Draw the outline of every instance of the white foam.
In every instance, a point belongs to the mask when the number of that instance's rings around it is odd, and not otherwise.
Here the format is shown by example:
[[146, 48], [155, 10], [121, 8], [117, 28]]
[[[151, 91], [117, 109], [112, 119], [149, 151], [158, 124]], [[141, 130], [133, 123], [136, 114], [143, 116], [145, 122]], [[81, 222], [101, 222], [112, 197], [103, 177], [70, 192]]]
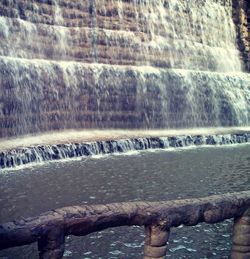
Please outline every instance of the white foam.
[[101, 140], [109, 140], [126, 139], [142, 137], [157, 137], [189, 135], [206, 135], [227, 134], [239, 132], [250, 132], [250, 127], [218, 127], [216, 128], [201, 128], [179, 129], [146, 130], [127, 130], [119, 129], [121, 130], [109, 129], [101, 130], [97, 129], [87, 130], [86, 129], [80, 130], [72, 130], [54, 131], [31, 135], [27, 135], [16, 138], [0, 139], [0, 151], [11, 149], [19, 147], [23, 147], [39, 145], [50, 145], [62, 143], [76, 143], [89, 142]]

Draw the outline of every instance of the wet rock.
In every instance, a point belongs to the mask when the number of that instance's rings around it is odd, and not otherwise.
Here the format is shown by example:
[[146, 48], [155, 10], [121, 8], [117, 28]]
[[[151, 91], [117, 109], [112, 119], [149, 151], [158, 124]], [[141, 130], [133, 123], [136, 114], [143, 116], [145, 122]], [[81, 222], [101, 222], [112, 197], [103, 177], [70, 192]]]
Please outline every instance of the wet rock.
[[195, 145], [200, 145], [204, 144], [204, 140], [202, 136], [196, 136], [194, 142]]
[[[174, 128], [208, 126], [218, 125], [218, 117], [222, 126], [247, 125], [250, 120], [250, 116], [245, 107], [249, 107], [249, 77], [240, 73], [243, 61], [250, 70], [249, 57], [249, 4], [242, 0], [232, 0], [221, 1], [216, 0], [196, 1], [171, 0], [167, 1], [80, 1], [60, 0], [50, 1], [5, 1], [0, 1], [0, 76], [1, 80], [0, 93], [4, 93], [4, 98], [0, 98], [1, 129], [0, 138], [57, 129], [108, 128]], [[138, 150], [153, 147], [162, 148], [166, 143], [152, 142], [138, 145]], [[180, 147], [188, 143], [173, 140], [171, 145]], [[45, 157], [55, 156], [48, 151]], [[123, 146], [115, 147], [122, 153]], [[76, 151], [65, 151], [74, 156]], [[238, 48], [241, 52], [242, 63], [238, 54]], [[233, 18], [237, 29], [236, 38]], [[217, 37], [222, 31], [224, 37]], [[178, 41], [172, 42], [178, 35]], [[187, 23], [191, 29], [187, 31]], [[238, 46], [234, 43], [238, 40]]]
[[183, 136], [159, 137], [117, 140], [100, 141], [89, 143], [83, 143], [61, 144], [49, 146], [44, 146], [42, 145], [20, 149], [16, 149], [0, 153], [0, 168], [9, 168], [29, 163], [56, 160], [75, 157], [96, 155], [127, 152], [134, 150], [161, 149], [170, 148], [168, 147], [180, 148], [193, 145], [193, 146], [208, 145], [225, 145], [234, 143], [243, 143], [250, 142], [250, 133], [244, 133], [240, 134], [236, 134], [199, 136]]

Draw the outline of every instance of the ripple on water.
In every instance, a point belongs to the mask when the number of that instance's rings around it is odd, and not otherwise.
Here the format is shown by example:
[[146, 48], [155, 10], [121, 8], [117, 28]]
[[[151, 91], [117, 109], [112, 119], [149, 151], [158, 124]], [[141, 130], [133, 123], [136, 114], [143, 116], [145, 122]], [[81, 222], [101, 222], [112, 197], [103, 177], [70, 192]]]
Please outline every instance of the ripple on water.
[[[18, 173], [0, 174], [0, 191], [1, 221], [7, 221], [22, 217], [33, 216], [50, 209], [75, 204], [92, 204], [127, 201], [146, 200], [153, 201], [206, 196], [210, 194], [249, 190], [250, 182], [250, 145], [213, 148], [199, 148], [184, 150], [180, 152], [167, 152], [163, 151], [143, 152], [138, 155], [124, 156], [111, 156], [106, 159], [92, 159], [72, 161], [65, 163], [52, 163], [42, 167], [22, 169]], [[65, 257], [77, 259], [88, 258], [127, 258], [128, 253], [132, 259], [141, 258], [143, 253], [144, 229], [140, 227], [123, 227], [103, 231], [83, 237], [67, 237], [66, 242], [66, 251]], [[190, 258], [194, 259], [211, 258], [219, 259], [228, 257], [230, 253], [232, 226], [231, 220], [215, 225], [200, 224], [194, 227], [180, 227], [171, 229], [168, 258]], [[30, 259], [37, 259], [37, 246], [22, 247], [0, 252], [0, 257], [11, 256], [10, 258], [27, 259], [27, 254]], [[119, 252], [120, 255], [111, 254]]]

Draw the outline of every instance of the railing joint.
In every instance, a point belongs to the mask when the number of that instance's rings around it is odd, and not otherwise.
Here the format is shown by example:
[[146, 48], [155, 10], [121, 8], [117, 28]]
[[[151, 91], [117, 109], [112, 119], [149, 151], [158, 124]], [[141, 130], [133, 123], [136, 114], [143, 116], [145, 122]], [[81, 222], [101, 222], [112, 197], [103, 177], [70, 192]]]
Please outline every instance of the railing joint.
[[60, 259], [63, 257], [65, 244], [65, 237], [64, 230], [62, 226], [54, 226], [54, 227], [46, 231], [46, 232], [40, 239], [39, 237], [38, 241], [39, 259]]

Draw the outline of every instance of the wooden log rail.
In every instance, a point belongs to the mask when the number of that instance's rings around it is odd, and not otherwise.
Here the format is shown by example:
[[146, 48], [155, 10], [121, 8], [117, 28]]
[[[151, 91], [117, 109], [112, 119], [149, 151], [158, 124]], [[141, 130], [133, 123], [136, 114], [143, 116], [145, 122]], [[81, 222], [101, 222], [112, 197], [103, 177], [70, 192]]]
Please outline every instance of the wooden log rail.
[[34, 242], [38, 242], [39, 255], [41, 259], [53, 259], [62, 258], [64, 251], [65, 236], [71, 235], [82, 236], [111, 227], [138, 225], [136, 226], [145, 226], [146, 239], [145, 237], [144, 256], [145, 259], [164, 258], [167, 251], [167, 243], [169, 236], [171, 227], [177, 227], [183, 224], [187, 226], [193, 226], [203, 222], [212, 224], [223, 221], [227, 219], [234, 218], [234, 224], [233, 241], [231, 259], [250, 259], [250, 190], [245, 192], [235, 193], [209, 197], [205, 198], [180, 200], [159, 202], [138, 202], [116, 203], [105, 205], [77, 206], [62, 208], [44, 213], [37, 217], [29, 218], [0, 225], [0, 249], [5, 249], [10, 247], [26, 245]]

